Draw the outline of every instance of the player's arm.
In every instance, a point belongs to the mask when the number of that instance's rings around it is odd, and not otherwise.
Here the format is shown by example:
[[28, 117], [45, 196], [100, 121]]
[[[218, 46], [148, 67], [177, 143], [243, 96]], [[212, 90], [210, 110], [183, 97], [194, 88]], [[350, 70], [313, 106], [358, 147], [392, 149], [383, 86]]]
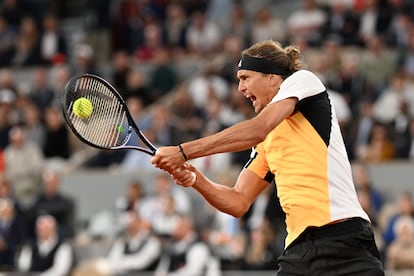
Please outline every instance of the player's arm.
[[[176, 182], [184, 186], [192, 185], [193, 188], [204, 197], [204, 199], [217, 209], [236, 217], [240, 217], [246, 213], [255, 199], [262, 191], [268, 187], [269, 183], [258, 176], [250, 170], [245, 168], [241, 172], [234, 187], [230, 187], [216, 183], [207, 178], [206, 176], [192, 165], [186, 164], [185, 167], [189, 169], [183, 170], [176, 172], [173, 176]], [[193, 184], [189, 170], [196, 174], [195, 182]]]
[[176, 169], [181, 167], [185, 161], [183, 157], [184, 153], [188, 160], [204, 156], [225, 152], [236, 152], [248, 149], [263, 141], [267, 134], [286, 118], [293, 113], [298, 98], [292, 97], [267, 105], [258, 115], [253, 118], [236, 124], [217, 133], [198, 139], [181, 144], [183, 153], [177, 146], [163, 147], [159, 148], [156, 155], [151, 160], [154, 165], [169, 172], [173, 172]]

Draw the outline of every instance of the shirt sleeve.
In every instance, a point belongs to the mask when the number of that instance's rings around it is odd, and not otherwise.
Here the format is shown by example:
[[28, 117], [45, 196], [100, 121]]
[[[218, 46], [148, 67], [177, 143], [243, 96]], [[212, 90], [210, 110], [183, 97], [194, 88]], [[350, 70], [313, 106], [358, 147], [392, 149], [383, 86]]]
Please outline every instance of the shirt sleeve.
[[267, 181], [270, 183], [273, 180], [274, 176], [270, 171], [264, 152], [263, 143], [259, 143], [256, 147], [252, 149], [249, 161], [246, 163], [245, 168], [250, 170], [258, 176], [258, 177]]
[[272, 103], [277, 102], [284, 99], [292, 97], [296, 97], [299, 101], [305, 98], [324, 92], [326, 88], [318, 77], [313, 73], [307, 70], [299, 70], [287, 78], [283, 81], [278, 92], [274, 97], [271, 102]]

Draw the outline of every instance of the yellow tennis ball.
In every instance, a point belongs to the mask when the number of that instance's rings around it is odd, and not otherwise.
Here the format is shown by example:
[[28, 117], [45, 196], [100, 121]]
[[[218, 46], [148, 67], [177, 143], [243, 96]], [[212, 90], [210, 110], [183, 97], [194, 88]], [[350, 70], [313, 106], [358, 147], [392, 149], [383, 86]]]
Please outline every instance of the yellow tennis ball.
[[80, 97], [82, 98], [78, 98], [73, 104], [73, 111], [75, 115], [82, 119], [86, 119], [86, 118], [90, 117], [93, 111], [93, 106], [91, 102], [91, 101], [84, 97]]

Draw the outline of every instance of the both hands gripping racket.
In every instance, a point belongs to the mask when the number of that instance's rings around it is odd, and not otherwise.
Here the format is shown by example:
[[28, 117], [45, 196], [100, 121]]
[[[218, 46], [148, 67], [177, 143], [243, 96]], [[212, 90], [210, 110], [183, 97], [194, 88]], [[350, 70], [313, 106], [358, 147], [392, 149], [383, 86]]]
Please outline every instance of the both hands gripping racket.
[[[109, 82], [98, 76], [90, 74], [81, 74], [75, 76], [68, 81], [62, 96], [62, 107], [64, 118], [68, 125], [76, 136], [85, 143], [96, 148], [106, 150], [133, 149], [143, 152], [152, 156], [156, 153], [157, 149], [145, 136], [135, 123], [128, 109], [125, 101], [119, 93]], [[128, 142], [131, 138], [132, 131], [136, 132], [144, 147], [128, 145]], [[78, 104], [87, 102], [88, 111], [80, 112], [81, 106]]]

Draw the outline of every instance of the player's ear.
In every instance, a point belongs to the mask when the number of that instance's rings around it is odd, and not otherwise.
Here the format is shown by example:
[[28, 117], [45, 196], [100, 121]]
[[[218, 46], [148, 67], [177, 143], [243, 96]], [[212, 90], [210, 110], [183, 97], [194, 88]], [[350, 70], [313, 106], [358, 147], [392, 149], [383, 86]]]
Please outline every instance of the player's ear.
[[271, 85], [273, 86], [280, 85], [282, 81], [282, 77], [280, 75], [272, 74], [267, 75], [269, 76], [269, 80]]

